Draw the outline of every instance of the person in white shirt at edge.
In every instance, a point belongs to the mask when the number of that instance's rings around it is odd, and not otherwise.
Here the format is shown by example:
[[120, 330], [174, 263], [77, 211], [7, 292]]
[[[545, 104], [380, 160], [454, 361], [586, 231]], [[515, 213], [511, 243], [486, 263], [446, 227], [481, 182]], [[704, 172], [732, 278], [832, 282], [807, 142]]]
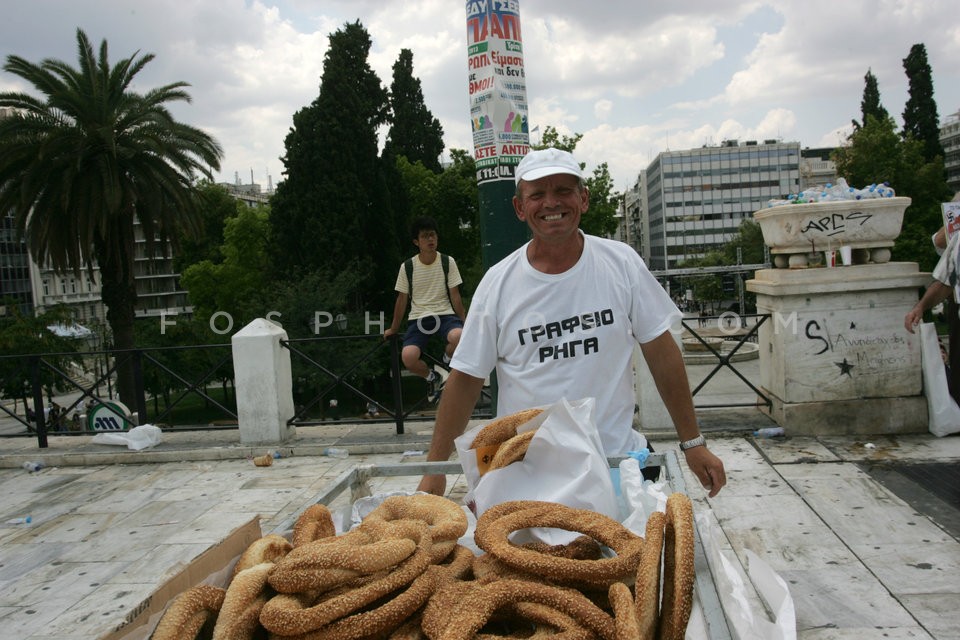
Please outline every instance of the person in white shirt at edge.
[[[947, 239], [945, 227], [941, 227], [931, 239], [940, 258], [931, 275], [933, 279], [921, 298], [905, 315], [904, 326], [908, 332], [913, 333], [922, 320], [925, 312], [943, 301], [949, 302], [947, 309], [949, 331], [948, 384], [952, 398], [960, 404], [960, 320], [958, 316], [960, 312], [960, 258], [960, 233], [956, 232]], [[952, 202], [960, 202], [960, 191], [954, 195]]]
[[[533, 239], [489, 269], [477, 287], [438, 410], [428, 461], [446, 461], [455, 449], [454, 439], [463, 433], [489, 373], [496, 368], [498, 387], [497, 416], [563, 399], [596, 398], [596, 421], [606, 456], [619, 456], [637, 448], [640, 435], [631, 428], [635, 402], [632, 378], [633, 345], [638, 343], [677, 432], [687, 465], [713, 498], [726, 483], [724, 464], [705, 444], [699, 430], [681, 352], [669, 329], [680, 320], [680, 312], [634, 250], [624, 243], [586, 235], [579, 230], [581, 215], [588, 210], [589, 196], [579, 165], [570, 153], [550, 148], [529, 152], [516, 167], [514, 208], [519, 219], [528, 225]], [[424, 475], [417, 489], [442, 496], [446, 487], [445, 475]]]

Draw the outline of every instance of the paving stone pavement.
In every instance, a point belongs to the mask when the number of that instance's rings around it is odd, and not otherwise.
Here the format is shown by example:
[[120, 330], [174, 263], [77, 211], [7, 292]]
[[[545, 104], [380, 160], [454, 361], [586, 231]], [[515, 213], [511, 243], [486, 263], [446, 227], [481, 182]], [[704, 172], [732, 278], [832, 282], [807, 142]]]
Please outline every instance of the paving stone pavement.
[[[135, 605], [187, 563], [253, 516], [260, 516], [263, 533], [274, 531], [315, 501], [332, 480], [355, 465], [421, 462], [431, 433], [427, 423], [408, 425], [408, 433], [398, 437], [391, 424], [300, 427], [295, 440], [275, 448], [282, 456], [270, 467], [255, 467], [250, 459], [270, 448], [239, 445], [237, 430], [167, 433], [158, 447], [138, 452], [90, 443], [90, 437], [51, 436], [49, 448], [40, 452], [29, 439], [4, 439], [0, 456], [0, 628], [4, 637], [38, 640], [96, 639], [112, 629]], [[686, 487], [698, 513], [718, 523], [725, 549], [743, 562], [748, 549], [764, 560], [788, 583], [796, 608], [798, 637], [806, 640], [880, 638], [960, 639], [960, 540], [956, 531], [922, 513], [870, 475], [870, 465], [918, 462], [945, 465], [960, 465], [960, 437], [936, 438], [929, 435], [877, 437], [870, 441], [845, 437], [753, 439], [746, 424], [710, 435], [711, 448], [726, 461], [728, 485], [716, 498], [709, 499], [684, 467]], [[417, 475], [373, 479], [373, 491], [414, 490]], [[675, 441], [665, 433], [650, 435], [658, 452], [674, 448]], [[323, 457], [322, 450], [331, 444], [351, 451], [347, 459]], [[464, 479], [451, 475], [448, 485], [453, 499], [463, 497]], [[46, 467], [32, 474], [19, 467], [25, 459], [41, 459]], [[5, 524], [30, 514], [31, 524]], [[333, 507], [346, 505], [350, 497], [344, 494]]]

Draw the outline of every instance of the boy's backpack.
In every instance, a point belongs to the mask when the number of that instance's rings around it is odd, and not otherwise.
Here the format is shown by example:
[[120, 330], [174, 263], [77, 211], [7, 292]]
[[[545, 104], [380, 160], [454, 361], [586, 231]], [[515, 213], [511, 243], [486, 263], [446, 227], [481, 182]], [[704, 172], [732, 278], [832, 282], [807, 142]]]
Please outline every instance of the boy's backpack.
[[[449, 290], [449, 278], [448, 274], [449, 270], [449, 256], [438, 252], [444, 276], [445, 290], [452, 307], [452, 301]], [[408, 283], [408, 287], [409, 297], [412, 303], [413, 293], [413, 258], [408, 258], [404, 263], [405, 270]]]

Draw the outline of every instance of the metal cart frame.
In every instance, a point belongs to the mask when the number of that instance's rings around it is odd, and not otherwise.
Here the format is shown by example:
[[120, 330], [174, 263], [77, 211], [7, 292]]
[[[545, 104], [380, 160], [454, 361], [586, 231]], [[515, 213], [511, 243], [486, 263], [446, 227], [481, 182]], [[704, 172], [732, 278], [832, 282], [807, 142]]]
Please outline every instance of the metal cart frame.
[[[464, 473], [459, 462], [412, 462], [393, 464], [358, 464], [340, 474], [315, 498], [314, 503], [329, 505], [346, 491], [350, 492], [350, 505], [360, 498], [372, 496], [369, 484], [370, 479], [378, 477], [418, 476], [429, 474], [457, 475]], [[703, 613], [708, 639], [713, 640], [732, 640], [732, 635], [724, 614], [711, 569], [707, 560], [701, 536], [695, 518], [694, 523], [695, 549], [695, 570], [696, 576], [695, 589]], [[666, 473], [666, 478], [674, 491], [686, 493], [686, 487], [676, 452], [671, 451], [650, 453], [646, 466], [660, 466]], [[289, 531], [293, 526], [299, 513], [278, 526], [276, 532]], [[613, 468], [618, 468], [624, 457], [609, 457], [608, 464]]]

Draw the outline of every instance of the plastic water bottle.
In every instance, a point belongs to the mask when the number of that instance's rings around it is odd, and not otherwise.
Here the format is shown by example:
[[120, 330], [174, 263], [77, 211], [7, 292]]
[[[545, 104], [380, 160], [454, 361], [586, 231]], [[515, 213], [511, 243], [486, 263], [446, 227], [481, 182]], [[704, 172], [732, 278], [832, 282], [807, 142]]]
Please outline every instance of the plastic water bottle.
[[5, 524], [30, 524], [32, 521], [32, 519], [29, 515], [25, 517], [20, 517], [7, 520]]
[[35, 472], [40, 470], [44, 466], [42, 462], [31, 461], [27, 461], [22, 463], [22, 467], [29, 472]]
[[754, 431], [753, 434], [755, 437], [766, 438], [771, 438], [784, 436], [785, 432], [783, 427], [767, 427]]
[[324, 455], [328, 457], [343, 459], [349, 457], [349, 453], [346, 449], [331, 447], [327, 447], [329, 448], [324, 449]]

